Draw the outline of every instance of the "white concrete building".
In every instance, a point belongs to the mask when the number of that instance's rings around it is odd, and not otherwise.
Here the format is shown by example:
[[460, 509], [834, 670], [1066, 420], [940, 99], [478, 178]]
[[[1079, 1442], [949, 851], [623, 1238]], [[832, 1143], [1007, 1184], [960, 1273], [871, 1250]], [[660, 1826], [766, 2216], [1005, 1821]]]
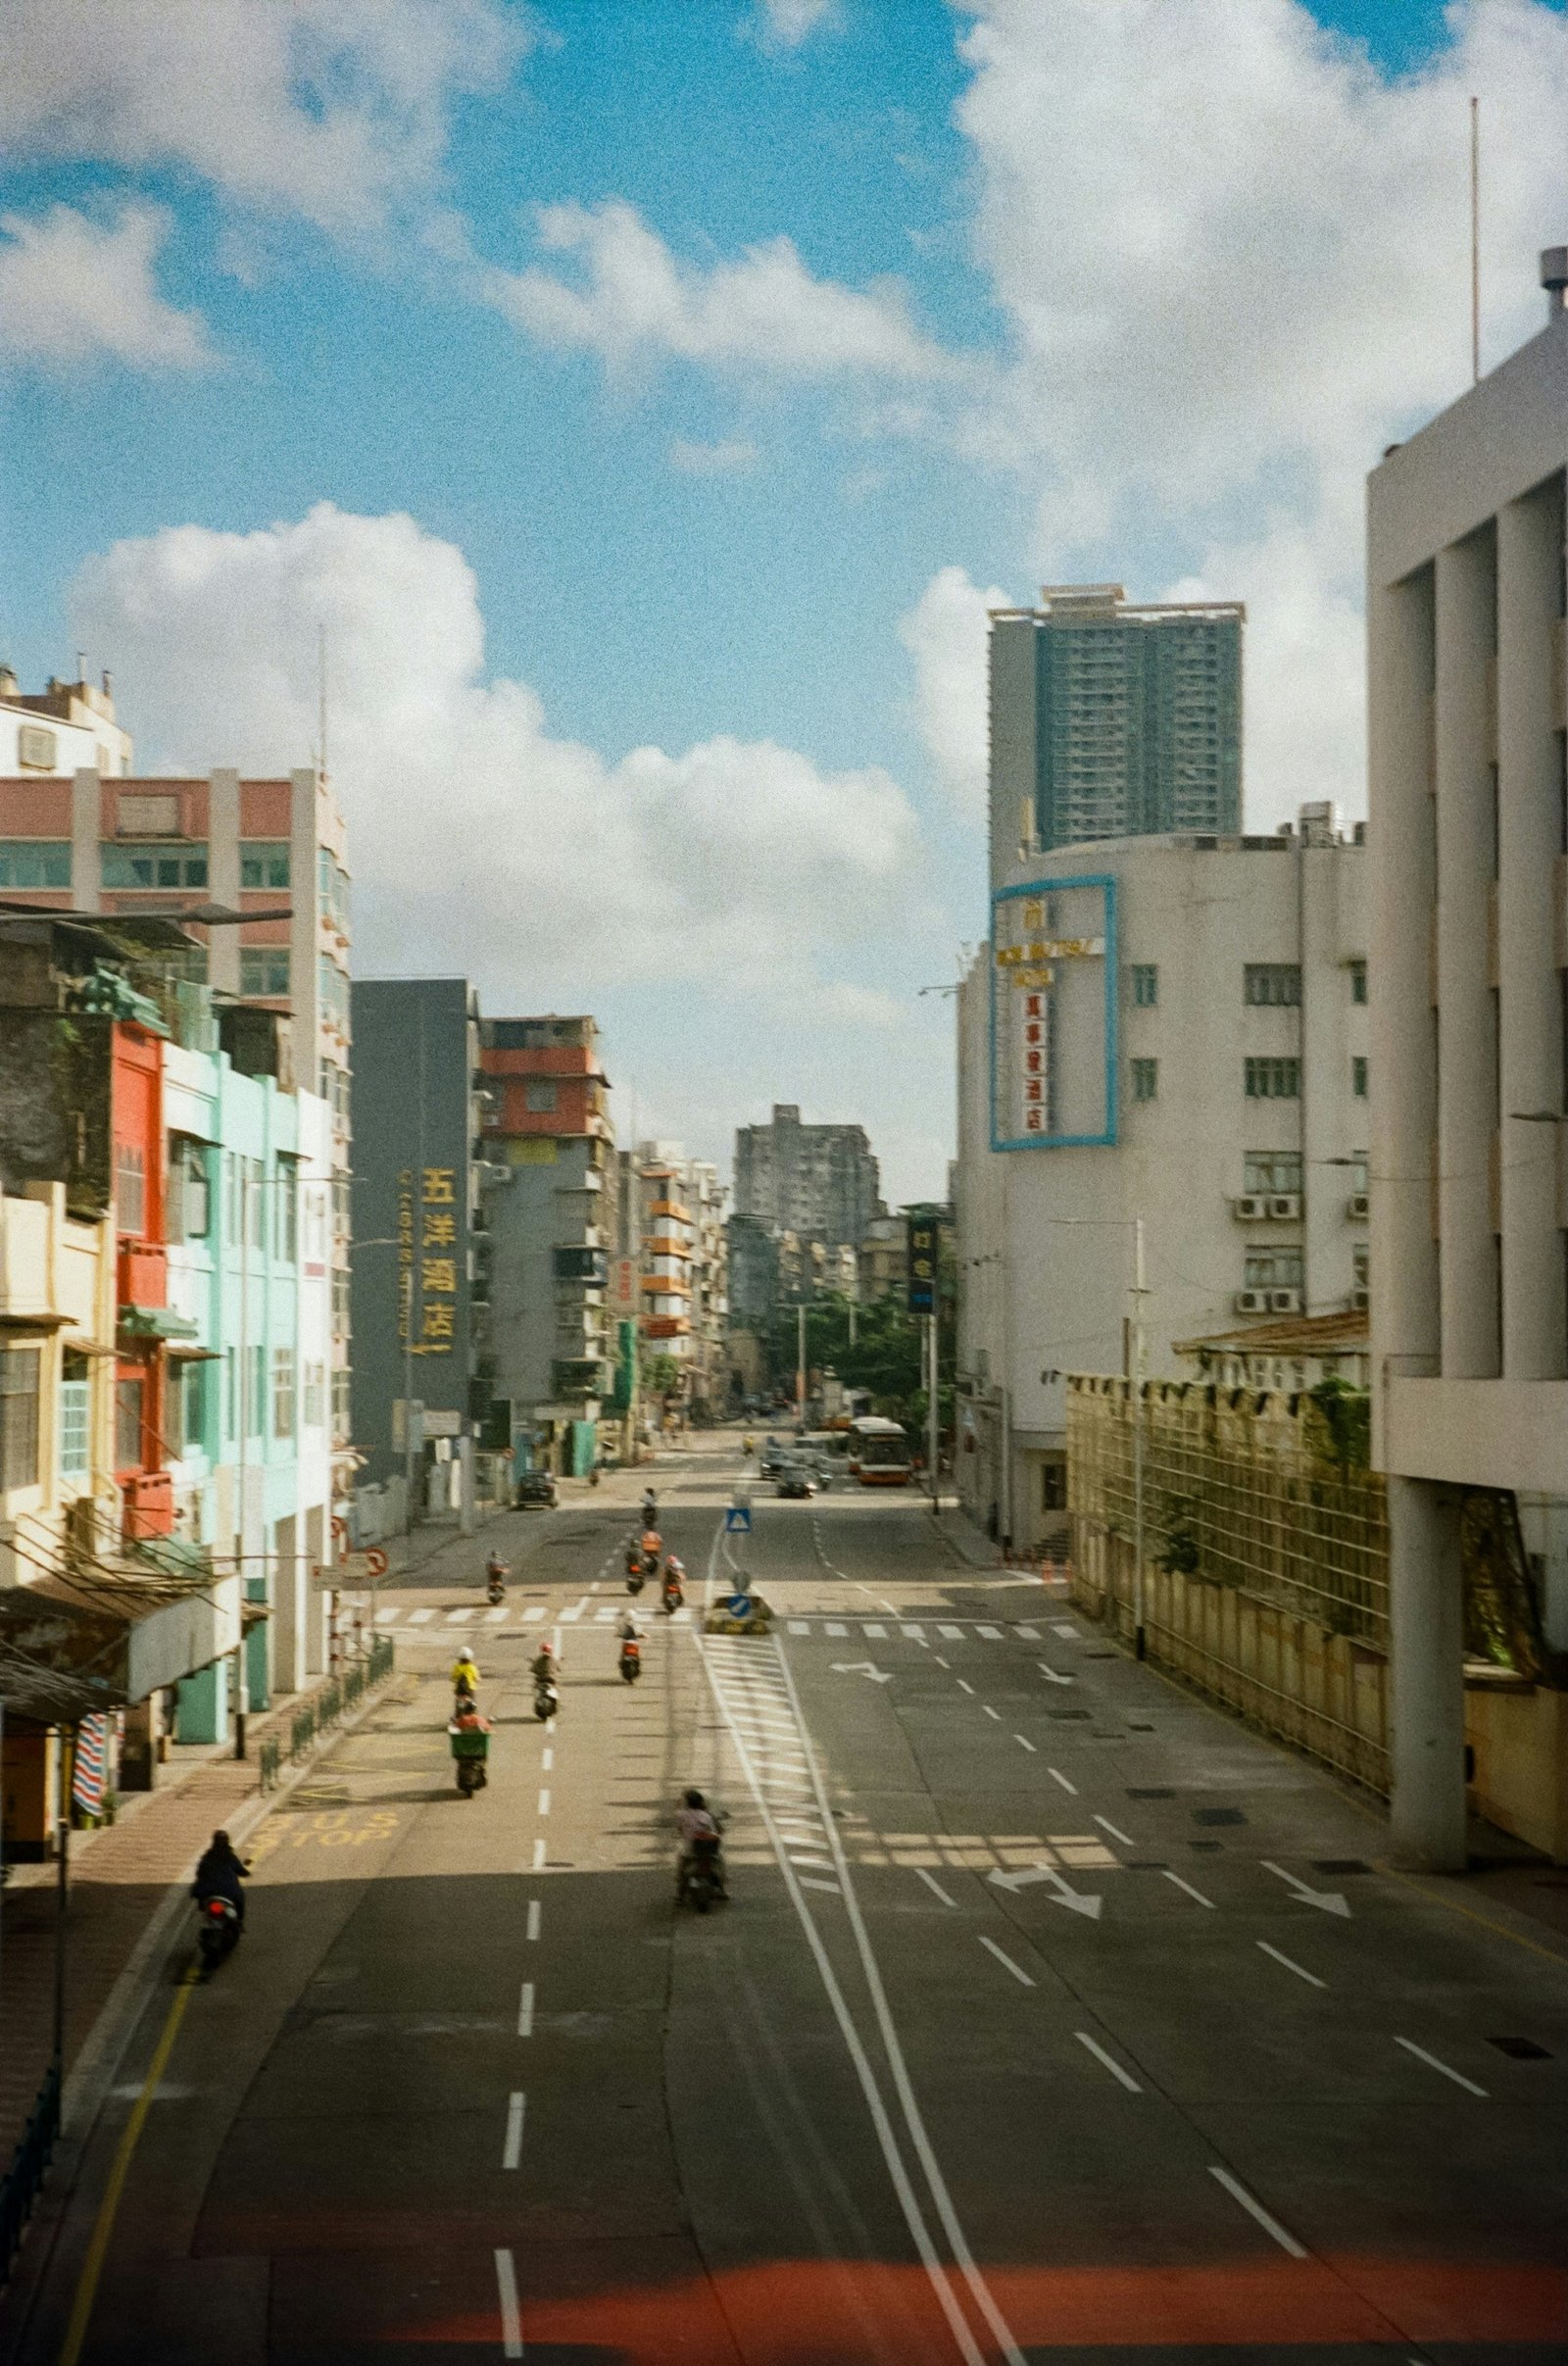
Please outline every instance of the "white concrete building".
[[[1372, 1167], [1374, 1457], [1390, 1476], [1395, 1719], [1393, 1762], [1395, 1841], [1412, 1861], [1458, 1870], [1465, 1857], [1463, 1646], [1458, 1490], [1511, 1491], [1532, 1555], [1549, 1643], [1568, 1647], [1568, 1137], [1563, 1120], [1568, 972], [1568, 761], [1565, 757], [1564, 469], [1568, 455], [1568, 249], [1542, 258], [1551, 314], [1541, 334], [1372, 470], [1369, 482], [1368, 563], [1375, 1115]], [[1545, 1782], [1568, 1785], [1566, 1695], [1544, 1689], [1533, 1706]]]
[[[956, 1472], [959, 1493], [978, 1521], [1025, 1548], [1065, 1541], [1065, 1373], [1124, 1370], [1130, 1321], [1141, 1308], [1148, 1374], [1190, 1377], [1173, 1345], [1255, 1319], [1355, 1310], [1367, 1291], [1367, 937], [1362, 831], [1342, 832], [1330, 806], [1304, 807], [1299, 825], [1271, 837], [1157, 836], [1002, 857], [993, 878], [992, 932], [960, 989], [956, 1249], [959, 1302]], [[1144, 1293], [1134, 1294], [1139, 1220], [1143, 1230]]]
[[107, 776], [130, 773], [133, 748], [129, 735], [116, 721], [110, 677], [105, 673], [101, 689], [83, 680], [71, 683], [51, 679], [42, 693], [24, 694], [10, 665], [0, 664], [0, 776], [34, 774], [72, 776], [80, 768], [92, 768]]

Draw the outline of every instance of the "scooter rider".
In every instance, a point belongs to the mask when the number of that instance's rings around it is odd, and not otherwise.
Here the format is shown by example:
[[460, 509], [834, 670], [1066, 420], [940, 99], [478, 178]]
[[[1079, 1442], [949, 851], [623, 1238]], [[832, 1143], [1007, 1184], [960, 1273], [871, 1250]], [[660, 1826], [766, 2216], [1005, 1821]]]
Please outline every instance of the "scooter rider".
[[191, 1898], [199, 1902], [218, 1896], [232, 1904], [242, 1925], [245, 1917], [243, 1879], [250, 1869], [234, 1849], [225, 1830], [216, 1830], [210, 1845], [199, 1860], [190, 1892]]
[[543, 1639], [538, 1652], [530, 1663], [530, 1672], [536, 1686], [546, 1682], [556, 1681], [560, 1676], [564, 1663], [563, 1655], [556, 1650], [548, 1639]]
[[616, 1629], [617, 1639], [621, 1642], [641, 1642], [643, 1635], [643, 1631], [634, 1613], [628, 1608], [623, 1610]]
[[479, 1682], [479, 1671], [470, 1650], [466, 1647], [455, 1661], [451, 1673], [451, 1680], [455, 1696], [461, 1698], [466, 1695], [476, 1698]]
[[641, 1506], [643, 1520], [645, 1528], [653, 1528], [657, 1513], [657, 1494], [651, 1486], [644, 1490]]
[[677, 1556], [671, 1554], [665, 1559], [662, 1586], [662, 1597], [666, 1606], [684, 1601], [685, 1570], [683, 1564]]
[[[677, 1898], [681, 1895], [686, 1873], [691, 1863], [695, 1845], [700, 1840], [712, 1840], [716, 1845], [721, 1839], [720, 1823], [707, 1803], [702, 1791], [688, 1788], [674, 1820], [681, 1845], [676, 1873]], [[726, 1875], [721, 1851], [714, 1856], [714, 1871], [719, 1896], [727, 1895]]]

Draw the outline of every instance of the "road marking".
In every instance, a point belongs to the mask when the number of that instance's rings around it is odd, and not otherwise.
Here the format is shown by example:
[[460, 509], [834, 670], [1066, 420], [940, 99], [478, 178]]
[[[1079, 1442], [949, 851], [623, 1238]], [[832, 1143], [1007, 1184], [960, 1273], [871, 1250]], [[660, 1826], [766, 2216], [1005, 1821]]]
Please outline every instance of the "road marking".
[[588, 1605], [587, 1598], [585, 1597], [575, 1604], [560, 1611], [560, 1623], [572, 1623], [580, 1620], [584, 1610]]
[[922, 1867], [914, 1867], [916, 1874], [947, 1907], [956, 1910], [956, 1903], [930, 1872]]
[[416, 1624], [426, 1623], [434, 1618], [436, 1612], [430, 1606], [414, 1610], [410, 1615], [410, 1624]]
[[1032, 1755], [1036, 1753], [1036, 1746], [1029, 1739], [1021, 1734], [1014, 1733], [1013, 1739]]
[[826, 1636], [841, 1638], [846, 1637], [848, 1632], [847, 1626], [841, 1622], [826, 1622], [824, 1628], [824, 1632]]
[[788, 1622], [788, 1631], [793, 1634], [800, 1635], [808, 1635], [810, 1631], [809, 1622], [803, 1619], [795, 1619]]
[[1037, 1984], [1001, 1947], [986, 1935], [980, 1934], [980, 1942], [1012, 1975], [1022, 1985], [1032, 1988]]
[[522, 2037], [531, 2037], [533, 2026], [535, 1988], [530, 1980], [522, 1984], [521, 1988], [517, 2023], [517, 2036]]
[[923, 1642], [924, 1638], [924, 1630], [923, 1625], [916, 1623], [902, 1623], [900, 1631], [903, 1636], [908, 1639]]
[[484, 1614], [486, 1623], [496, 1625], [505, 1621], [509, 1614], [505, 1605], [487, 1609]]
[[1106, 1832], [1123, 1847], [1131, 1848], [1136, 1845], [1132, 1838], [1124, 1833], [1104, 1816], [1097, 1812], [1092, 1817]]
[[1255, 1943], [1260, 1949], [1304, 1982], [1321, 1990], [1326, 1990], [1328, 1984], [1265, 1941], [1259, 1940]]
[[86, 2335], [115, 2222], [136, 2145], [152, 2102], [166, 2071], [196, 1980], [194, 1966], [184, 1976], [172, 2001], [144, 2081], [121, 2138], [85, 2257], [60, 2357], [60, 2366], [76, 2366]]
[[393, 1623], [401, 1616], [401, 1606], [389, 1606], [378, 1610], [376, 1621], [378, 1625], [385, 1626]]
[[504, 2170], [515, 2170], [519, 2166], [526, 2095], [521, 2092], [514, 2092], [510, 2097], [502, 2165]]
[[984, 1712], [993, 1717], [994, 1720], [1001, 1722], [1001, 1713], [994, 1707], [989, 1704], [982, 1704], [984, 1708]]
[[542, 1908], [541, 1901], [537, 1898], [528, 1900], [525, 1938], [529, 1943], [537, 1942], [540, 1936]]
[[545, 1787], [540, 1790], [537, 1812], [542, 1816], [549, 1815], [551, 1806], [551, 1793], [549, 1787]]
[[809, 1855], [800, 1852], [800, 1848], [798, 1844], [794, 1851], [790, 1851], [790, 1862], [798, 1867], [812, 1871], [822, 1871], [831, 1872], [833, 1867], [831, 1858], [818, 1855]]
[[986, 1876], [988, 1883], [1015, 1895], [1024, 1888], [1036, 1884], [1050, 1885], [1053, 1900], [1086, 1917], [1098, 1920], [1102, 1914], [1102, 1898], [1099, 1894], [1079, 1893], [1071, 1888], [1059, 1871], [1039, 1861], [1032, 1867], [1010, 1870], [996, 1868]]
[[503, 2356], [508, 2359], [521, 2359], [524, 2354], [520, 2327], [516, 2280], [513, 2255], [510, 2249], [497, 2248], [494, 2253], [499, 2294], [503, 2349]]
[[974, 1697], [974, 1687], [960, 1677], [957, 1681], [959, 1688], [971, 1697]]
[[973, 1630], [976, 1635], [985, 1639], [999, 1641], [1003, 1639], [1001, 1630], [993, 1625], [977, 1624]]
[[1077, 2039], [1121, 2084], [1127, 2091], [1135, 2095], [1144, 2093], [1142, 2087], [1096, 2040], [1091, 2034], [1080, 2031], [1074, 2033]]
[[613, 1622], [617, 1615], [616, 1608], [612, 1605], [597, 1605], [594, 1615], [595, 1623], [601, 1625], [608, 1625]]
[[545, 1866], [545, 1840], [541, 1837], [534, 1842], [532, 1869], [536, 1871], [543, 1870]]
[[801, 1888], [842, 1895], [839, 1883], [830, 1879], [818, 1879], [804, 1873], [798, 1876]]
[[886, 1639], [887, 1631], [885, 1624], [870, 1622], [862, 1622], [861, 1629], [862, 1636], [866, 1638]]
[[1170, 1881], [1200, 1905], [1211, 1910], [1215, 1910], [1214, 1901], [1207, 1898], [1182, 1877], [1169, 1869], [1164, 1869], [1164, 1878]]
[[1063, 1622], [1052, 1622], [1052, 1631], [1061, 1638], [1075, 1642], [1082, 1640], [1079, 1630], [1071, 1623]]
[[1304, 2246], [1298, 2242], [1229, 2171], [1220, 2166], [1210, 2164], [1209, 2173], [1272, 2238], [1293, 2258], [1306, 2258], [1308, 2254]]
[[1046, 1680], [1057, 1685], [1072, 1685], [1076, 1680], [1069, 1676], [1061, 1674], [1044, 1660], [1039, 1660], [1037, 1665]]
[[1422, 2047], [1402, 2037], [1396, 2037], [1394, 2043], [1474, 2095], [1487, 2100], [1489, 2092]]
[[1350, 1908], [1343, 1894], [1315, 1891], [1286, 1868], [1271, 1860], [1259, 1860], [1263, 1868], [1274, 1874], [1289, 1886], [1299, 1900], [1346, 1919], [1350, 1918]]
[[1038, 1629], [1031, 1625], [1020, 1624], [1014, 1627], [1013, 1632], [1016, 1637], [1031, 1642], [1040, 1641], [1040, 1634]]
[[550, 1771], [553, 1767], [554, 1754], [553, 1748], [546, 1746], [542, 1751], [541, 1771]]
[[1056, 1767], [1051, 1766], [1047, 1770], [1062, 1789], [1074, 1797], [1078, 1796], [1078, 1787]]
[[964, 1630], [958, 1625], [938, 1622], [937, 1633], [945, 1640], [963, 1640]]
[[466, 1623], [473, 1615], [472, 1607], [461, 1607], [447, 1613], [445, 1622], [450, 1626]]
[[941, 1667], [945, 1670], [949, 1670], [951, 1664], [942, 1655], [933, 1653], [934, 1663]]
[[526, 1624], [536, 1623], [544, 1619], [546, 1612], [544, 1605], [535, 1604], [524, 1608], [521, 1614], [521, 1623]]

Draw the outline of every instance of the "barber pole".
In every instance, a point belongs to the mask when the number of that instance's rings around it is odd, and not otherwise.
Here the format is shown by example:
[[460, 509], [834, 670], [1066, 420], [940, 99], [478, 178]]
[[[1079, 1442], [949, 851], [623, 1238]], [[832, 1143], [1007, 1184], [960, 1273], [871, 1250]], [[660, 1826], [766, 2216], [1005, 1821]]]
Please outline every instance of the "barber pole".
[[102, 1812], [107, 1788], [108, 1719], [103, 1713], [93, 1713], [82, 1719], [76, 1734], [72, 1791], [73, 1803], [83, 1815], [96, 1816]]

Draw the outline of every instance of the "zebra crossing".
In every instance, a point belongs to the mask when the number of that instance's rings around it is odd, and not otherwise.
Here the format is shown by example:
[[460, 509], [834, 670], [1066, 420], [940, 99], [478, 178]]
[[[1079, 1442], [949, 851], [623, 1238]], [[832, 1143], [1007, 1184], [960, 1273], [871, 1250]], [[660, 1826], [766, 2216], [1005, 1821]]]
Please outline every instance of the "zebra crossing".
[[[612, 1626], [621, 1614], [624, 1604], [614, 1602], [593, 1605], [578, 1602], [553, 1614], [548, 1605], [535, 1603], [515, 1610], [507, 1605], [488, 1607], [478, 1603], [446, 1609], [424, 1605], [406, 1612], [402, 1605], [383, 1605], [377, 1615], [377, 1626], [382, 1629], [398, 1627], [406, 1641], [439, 1643], [452, 1630], [482, 1625], [498, 1634], [520, 1633], [548, 1622], [552, 1625], [582, 1623], [603, 1627]], [[660, 1624], [690, 1624], [690, 1607], [681, 1607], [666, 1620], [661, 1612]]]
[[[1023, 1623], [1003, 1624], [979, 1620], [877, 1620], [817, 1615], [783, 1618], [779, 1623], [785, 1633], [796, 1636], [819, 1636], [840, 1640], [864, 1639], [882, 1642], [896, 1637], [925, 1644], [931, 1637], [950, 1642], [982, 1641], [1038, 1643], [1043, 1639], [1039, 1626]], [[1065, 1639], [1082, 1640], [1078, 1630], [1059, 1626], [1052, 1630]]]

